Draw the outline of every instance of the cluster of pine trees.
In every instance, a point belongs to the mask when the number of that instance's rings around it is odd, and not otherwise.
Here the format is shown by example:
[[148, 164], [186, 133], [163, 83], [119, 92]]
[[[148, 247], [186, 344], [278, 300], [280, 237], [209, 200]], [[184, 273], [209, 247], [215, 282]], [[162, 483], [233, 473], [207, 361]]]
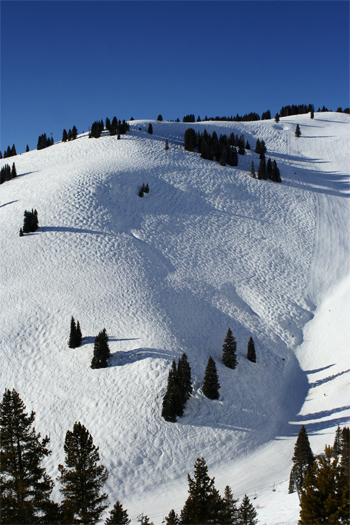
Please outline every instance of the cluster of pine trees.
[[64, 142], [74, 140], [77, 138], [78, 132], [78, 131], [75, 125], [74, 125], [72, 129], [69, 129], [68, 134], [65, 128], [63, 131], [62, 138], [63, 143]]
[[[66, 432], [64, 447], [64, 463], [58, 465], [59, 475], [57, 479], [62, 500], [59, 504], [50, 499], [54, 484], [43, 466], [43, 460], [51, 454], [49, 447], [50, 437], [37, 434], [34, 427], [35, 411], [28, 415], [24, 404], [16, 390], [6, 389], [0, 407], [0, 468], [1, 524], [18, 524], [97, 523], [108, 506], [108, 495], [102, 491], [108, 477], [108, 471], [100, 462], [99, 448], [94, 445], [92, 436], [83, 424], [75, 422], [72, 430]], [[204, 458], [198, 458], [195, 463], [193, 480], [188, 473], [189, 495], [179, 517], [172, 508], [164, 523], [181, 525], [190, 524], [200, 524], [205, 525], [214, 523], [255, 525], [257, 513], [247, 496], [243, 498], [242, 503], [238, 508], [229, 485], [225, 489], [223, 498], [215, 487], [215, 478], [210, 478]], [[131, 521], [119, 500], [117, 500], [104, 523], [108, 525], [129, 525]], [[152, 525], [148, 517], [142, 514], [138, 518], [140, 525]]]
[[38, 218], [38, 213], [36, 209], [34, 210], [32, 209], [31, 211], [25, 210], [24, 215], [23, 229], [22, 227], [20, 230], [20, 236], [22, 236], [26, 233], [36, 232], [39, 227]]
[[315, 523], [348, 523], [350, 512], [350, 496], [349, 492], [350, 480], [350, 436], [349, 427], [337, 428], [333, 447], [326, 445], [324, 453], [315, 457], [312, 451], [305, 427], [301, 426], [294, 449], [293, 464], [290, 476], [289, 492], [298, 492], [300, 500], [300, 525]]
[[149, 187], [148, 183], [145, 185], [143, 182], [142, 186], [139, 191], [139, 195], [142, 199], [145, 193], [148, 194], [150, 190]]
[[227, 165], [232, 166], [238, 166], [238, 156], [236, 146], [239, 148], [238, 153], [243, 155], [245, 152], [244, 148], [250, 149], [249, 143], [244, 144], [244, 134], [239, 137], [231, 133], [230, 137], [221, 134], [219, 139], [215, 130], [211, 136], [205, 129], [201, 135], [200, 131], [196, 133], [192, 127], [186, 130], [184, 138], [185, 148], [188, 151], [198, 151], [202, 158], [209, 160], [216, 160], [223, 166]]
[[107, 116], [105, 125], [103, 119], [100, 121], [96, 121], [92, 124], [91, 129], [89, 133], [89, 138], [99, 138], [104, 130], [108, 130], [111, 136], [118, 135], [118, 137], [123, 134], [126, 134], [130, 129], [128, 122], [119, 120], [114, 116], [111, 122]]
[[168, 377], [167, 389], [163, 399], [162, 410], [162, 415], [166, 421], [173, 422], [177, 421], [177, 417], [182, 417], [187, 400], [191, 397], [192, 391], [191, 369], [188, 360], [187, 355], [184, 353], [181, 358], [179, 358], [177, 367], [174, 359]]
[[70, 333], [68, 344], [69, 348], [76, 348], [81, 346], [82, 342], [82, 334], [80, 325], [79, 320], [76, 324], [76, 322], [73, 316], [72, 316], [71, 320]]
[[0, 152], [0, 159], [5, 158], [6, 158], [17, 155], [15, 146], [14, 143], [11, 149], [9, 145], [7, 149], [7, 150], [4, 151], [4, 155], [3, 156], [1, 150]]
[[[259, 155], [260, 160], [258, 168], [257, 177], [260, 180], [270, 180], [274, 182], [281, 183], [281, 178], [279, 169], [275, 160], [271, 161], [270, 157], [266, 162], [265, 156], [266, 150], [267, 152], [265, 143], [263, 139], [261, 140], [258, 138], [256, 142], [256, 146], [254, 151]], [[251, 178], [255, 178], [255, 170], [254, 163], [252, 160], [250, 174]]]
[[[298, 105], [290, 105], [282, 107], [279, 113], [279, 116], [281, 117], [292, 116], [290, 115], [304, 114], [315, 111], [314, 110], [314, 105], [312, 104], [302, 104]], [[325, 111], [327, 111], [326, 108]]]
[[0, 175], [0, 184], [1, 184], [16, 177], [17, 173], [15, 163], [12, 163], [12, 168], [7, 164], [6, 164], [1, 168]]
[[43, 134], [38, 137], [37, 150], [40, 150], [50, 146], [54, 144], [54, 140], [52, 134], [50, 139], [50, 137], [47, 137], [46, 133]]

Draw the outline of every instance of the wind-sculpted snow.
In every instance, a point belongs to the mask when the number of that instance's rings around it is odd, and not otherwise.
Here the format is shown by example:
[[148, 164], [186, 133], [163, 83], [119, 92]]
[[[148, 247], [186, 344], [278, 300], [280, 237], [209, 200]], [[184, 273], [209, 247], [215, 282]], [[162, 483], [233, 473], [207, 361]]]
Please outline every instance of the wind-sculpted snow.
[[[349, 116], [318, 113], [313, 121], [306, 115], [253, 123], [213, 122], [189, 124], [152, 121], [154, 135], [147, 134], [149, 121], [131, 121], [131, 132], [125, 136], [90, 139], [84, 134], [74, 141], [13, 157], [19, 177], [0, 186], [2, 274], [1, 300], [2, 388], [16, 388], [29, 410], [36, 410], [36, 429], [50, 434], [53, 453], [46, 463], [49, 473], [56, 478], [58, 463], [63, 461], [64, 433], [80, 420], [90, 431], [110, 474], [107, 484], [111, 506], [119, 497], [132, 518], [144, 511], [157, 523], [173, 507], [179, 510], [186, 497], [186, 476], [198, 456], [205, 457], [222, 490], [228, 483], [239, 496], [267, 486], [272, 480], [284, 482], [288, 473], [297, 426], [302, 420], [303, 404], [308, 393], [310, 365], [317, 369], [317, 357], [309, 347], [302, 357], [303, 330], [323, 301], [348, 274], [348, 193], [349, 161], [345, 147], [349, 139]], [[182, 149], [184, 131], [189, 127], [210, 132], [244, 134], [253, 149], [239, 159], [239, 168], [223, 167]], [[171, 361], [187, 353], [195, 389], [183, 416], [175, 425], [161, 419], [161, 405]], [[259, 158], [253, 151], [257, 137], [266, 141], [267, 156], [277, 160], [283, 184], [249, 178], [252, 159], [257, 171]], [[221, 387], [219, 401], [207, 400], [200, 390], [209, 355], [216, 359]], [[105, 326], [112, 355], [108, 369], [91, 370], [94, 338]], [[222, 345], [229, 326], [237, 340], [238, 366], [233, 372], [221, 363]], [[25, 209], [38, 209], [39, 231], [19, 238]], [[73, 350], [67, 347], [71, 314], [80, 321], [84, 345]], [[252, 335], [258, 357], [256, 365], [246, 360], [247, 342]], [[281, 466], [264, 467], [264, 457], [270, 461], [274, 454], [281, 457]], [[141, 198], [137, 194], [143, 183], [149, 184], [150, 193]], [[343, 381], [345, 372], [337, 368], [334, 381]], [[302, 137], [294, 138], [295, 123], [300, 123]], [[333, 400], [331, 410], [344, 405]], [[169, 139], [170, 151], [164, 150], [165, 139]], [[58, 486], [53, 494], [59, 499]]]

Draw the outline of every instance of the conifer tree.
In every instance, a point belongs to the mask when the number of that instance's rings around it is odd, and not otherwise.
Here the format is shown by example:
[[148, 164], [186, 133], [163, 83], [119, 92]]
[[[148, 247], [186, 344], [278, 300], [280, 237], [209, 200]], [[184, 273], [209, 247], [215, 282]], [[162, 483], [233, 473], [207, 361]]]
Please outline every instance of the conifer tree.
[[339, 455], [341, 454], [342, 444], [342, 431], [339, 425], [338, 426], [336, 430], [334, 442], [333, 447], [333, 451], [334, 455]]
[[180, 403], [178, 391], [177, 386], [177, 374], [176, 363], [174, 359], [171, 368], [168, 375], [168, 380], [167, 389], [163, 399], [162, 408], [162, 416], [166, 421], [171, 422], [176, 422], [177, 417], [179, 414], [179, 409]]
[[118, 499], [113, 508], [110, 512], [110, 516], [106, 519], [105, 524], [106, 525], [129, 525], [131, 521], [128, 516], [128, 515], [127, 511], [123, 509], [123, 505], [121, 504], [119, 500]]
[[43, 459], [52, 453], [47, 447], [50, 440], [47, 436], [41, 440], [41, 435], [36, 433], [33, 425], [36, 413], [32, 411], [30, 416], [26, 413], [24, 404], [16, 391], [6, 389], [0, 407], [0, 484], [1, 506], [1, 523], [24, 524], [30, 523], [51, 522], [52, 512], [58, 515], [58, 506], [49, 499], [54, 485], [42, 465]]
[[143, 514], [142, 514], [137, 517], [137, 521], [141, 524], [139, 525], [154, 525], [153, 522], [151, 522], [148, 516]]
[[267, 179], [272, 179], [272, 162], [270, 158], [268, 158], [266, 166], [266, 173]]
[[62, 137], [62, 141], [65, 142], [68, 140], [68, 135], [66, 129], [64, 129], [63, 132]]
[[77, 344], [77, 329], [74, 317], [72, 316], [71, 320], [70, 333], [68, 344], [69, 348], [75, 348], [80, 345]]
[[295, 132], [295, 136], [298, 137], [302, 136], [301, 135], [301, 132], [299, 124], [297, 124]]
[[74, 125], [72, 129], [72, 138], [73, 140], [77, 138], [78, 131], [75, 125]]
[[339, 456], [333, 453], [332, 447], [326, 445], [324, 454], [318, 456], [311, 470], [306, 475], [306, 479], [301, 491], [300, 508], [301, 506], [299, 524], [322, 523], [349, 523], [349, 492], [347, 480], [339, 465]]
[[17, 176], [17, 172], [16, 168], [15, 163], [13, 163], [11, 173], [11, 178], [15, 178]]
[[234, 337], [230, 328], [228, 328], [224, 344], [223, 345], [223, 349], [222, 360], [226, 367], [233, 369], [235, 369], [237, 365], [236, 346], [236, 341]]
[[220, 385], [216, 365], [214, 361], [210, 355], [205, 372], [203, 385], [202, 388], [203, 394], [210, 399], [219, 399], [219, 391]]
[[254, 363], [256, 363], [256, 355], [254, 342], [252, 337], [251, 336], [248, 342], [247, 356], [248, 360]]
[[255, 178], [255, 174], [254, 163], [252, 160], [250, 171], [250, 176], [253, 178]]
[[187, 356], [184, 352], [178, 362], [177, 374], [178, 378], [178, 382], [180, 394], [180, 399], [184, 407], [187, 401], [190, 397], [192, 393], [192, 389], [191, 370], [188, 360]]
[[166, 139], [165, 146], [164, 150], [165, 148], [165, 150], [169, 150], [169, 146], [168, 139]]
[[281, 180], [279, 168], [278, 169], [277, 164], [275, 160], [273, 160], [272, 165], [272, 169], [271, 180], [278, 183], [281, 183]]
[[223, 509], [220, 514], [220, 523], [227, 525], [229, 525], [237, 523], [238, 514], [238, 510], [236, 504], [238, 500], [233, 498], [232, 489], [228, 486], [225, 487], [223, 502]]
[[153, 134], [153, 127], [151, 123], [149, 123], [148, 129], [148, 133], [151, 134]]
[[238, 513], [237, 525], [256, 525], [258, 522], [257, 518], [257, 513], [253, 505], [250, 501], [247, 495], [245, 495], [239, 508]]
[[181, 524], [199, 524], [204, 525], [212, 523], [216, 523], [222, 509], [222, 501], [218, 492], [215, 487], [215, 478], [210, 478], [208, 474], [208, 468], [203, 457], [197, 459], [194, 465], [194, 479], [188, 473], [188, 481], [189, 487], [188, 489], [189, 495], [181, 512], [180, 517]]
[[98, 335], [95, 339], [94, 346], [94, 353], [91, 365], [91, 368], [95, 369], [96, 368], [104, 368], [108, 366], [108, 360], [110, 356], [110, 350], [108, 344], [108, 338], [105, 327]]
[[257, 178], [260, 180], [263, 180], [267, 178], [266, 173], [266, 169], [265, 156], [263, 159], [262, 157], [259, 163]]
[[23, 232], [26, 233], [35, 232], [38, 228], [39, 227], [38, 220], [38, 213], [36, 209], [34, 211], [32, 208], [31, 212], [27, 211], [27, 209], [24, 213], [24, 215]]
[[275, 122], [278, 123], [280, 119], [280, 117], [278, 113], [276, 113], [275, 118]]
[[62, 511], [64, 515], [64, 521], [70, 523], [94, 523], [98, 522], [103, 511], [107, 508], [106, 501], [108, 496], [105, 493], [101, 494], [101, 490], [107, 479], [108, 475], [106, 468], [102, 465], [98, 465], [100, 458], [98, 448], [93, 443], [92, 437], [87, 429], [80, 422], [76, 422], [72, 431], [67, 430], [64, 447], [65, 455], [65, 465], [58, 465], [60, 476], [57, 478], [61, 485], [60, 491], [63, 496], [62, 507]]
[[294, 449], [294, 454], [292, 460], [294, 464], [291, 471], [289, 486], [289, 494], [297, 490], [299, 493], [304, 484], [307, 472], [310, 472], [313, 466], [314, 458], [309, 441], [305, 427], [302, 424]]
[[164, 518], [166, 525], [180, 525], [180, 520], [178, 515], [173, 508], [169, 513], [169, 515]]
[[82, 334], [80, 324], [78, 320], [76, 330], [76, 335], [77, 347], [81, 346], [82, 340]]

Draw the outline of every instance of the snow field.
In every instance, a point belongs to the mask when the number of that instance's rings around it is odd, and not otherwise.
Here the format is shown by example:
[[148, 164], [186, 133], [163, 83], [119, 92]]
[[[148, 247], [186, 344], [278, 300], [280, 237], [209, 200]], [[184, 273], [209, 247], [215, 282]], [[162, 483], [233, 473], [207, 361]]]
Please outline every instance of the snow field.
[[[338, 287], [339, 305], [348, 313], [348, 191], [349, 159], [344, 145], [349, 138], [349, 118], [343, 114], [317, 114], [313, 121], [306, 115], [253, 123], [178, 123], [152, 122], [154, 135], [145, 134], [149, 121], [131, 121], [131, 132], [118, 141], [115, 136], [90, 139], [81, 135], [77, 140], [1, 161], [1, 165], [15, 161], [19, 177], [0, 186], [2, 277], [1, 302], [2, 388], [16, 388], [29, 410], [36, 410], [36, 429], [51, 436], [52, 455], [47, 462], [48, 473], [55, 479], [58, 464], [64, 461], [63, 446], [66, 431], [78, 420], [90, 430], [110, 475], [106, 485], [111, 507], [118, 497], [133, 519], [143, 511], [158, 525], [171, 508], [181, 509], [187, 494], [187, 472], [192, 473], [195, 458], [204, 456], [221, 492], [228, 483], [236, 496], [256, 495], [261, 523], [296, 523], [299, 510], [294, 495], [286, 496], [294, 443], [301, 424], [305, 424], [318, 454], [332, 438], [334, 427], [349, 420], [348, 345], [347, 331], [338, 346], [340, 310], [330, 318], [322, 309]], [[222, 167], [180, 147], [186, 127], [220, 133], [244, 135], [254, 150], [256, 137], [265, 140], [270, 158], [275, 158], [281, 171], [282, 184], [253, 180], [248, 175], [252, 159], [257, 170], [259, 158], [252, 150], [239, 159], [239, 168]], [[194, 394], [177, 424], [166, 423], [159, 415], [170, 363], [186, 351], [193, 372]], [[94, 337], [106, 326], [112, 355], [109, 369], [90, 370]], [[201, 385], [209, 354], [216, 360], [221, 385], [219, 401], [212, 402], [201, 395]], [[238, 368], [233, 372], [221, 364], [221, 349], [228, 326], [237, 339]], [[18, 237], [25, 209], [37, 208], [40, 228], [35, 234]], [[80, 321], [84, 338], [82, 348], [68, 349], [70, 315]], [[245, 357], [249, 335], [255, 340], [258, 364], [249, 363]], [[151, 193], [140, 200], [137, 192], [142, 183], [149, 183]], [[301, 127], [301, 139], [293, 138], [297, 121]], [[325, 346], [318, 338], [319, 332], [330, 337]], [[166, 137], [171, 150], [163, 150]], [[57, 485], [53, 497], [60, 498]]]

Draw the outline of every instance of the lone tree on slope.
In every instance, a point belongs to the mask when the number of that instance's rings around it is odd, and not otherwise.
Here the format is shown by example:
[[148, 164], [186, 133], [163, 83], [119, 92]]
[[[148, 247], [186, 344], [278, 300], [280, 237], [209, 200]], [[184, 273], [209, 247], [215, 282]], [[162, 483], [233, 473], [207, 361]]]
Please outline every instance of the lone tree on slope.
[[305, 427], [302, 424], [294, 449], [294, 454], [292, 460], [294, 464], [290, 473], [289, 494], [297, 490], [299, 493], [305, 482], [307, 472], [311, 472], [314, 462], [314, 458], [309, 441]]
[[298, 137], [302, 136], [301, 135], [301, 132], [299, 124], [297, 124], [295, 132], [295, 136]]
[[256, 355], [254, 342], [252, 337], [251, 336], [248, 342], [247, 355], [248, 360], [254, 363], [256, 363]]
[[93, 443], [92, 437], [87, 429], [80, 422], [76, 422], [72, 431], [67, 430], [64, 447], [65, 455], [65, 465], [58, 465], [60, 476], [57, 478], [61, 485], [60, 491], [63, 496], [62, 507], [62, 511], [64, 515], [64, 521], [70, 523], [94, 523], [98, 522], [102, 513], [107, 507], [107, 494], [99, 494], [108, 477], [107, 469], [102, 465], [97, 465], [100, 459], [98, 449]]
[[219, 391], [220, 385], [216, 365], [214, 361], [210, 355], [205, 372], [204, 380], [202, 390], [204, 395], [210, 399], [219, 399]]
[[50, 440], [47, 436], [41, 440], [41, 436], [35, 432], [33, 425], [36, 413], [32, 411], [30, 417], [25, 411], [25, 406], [16, 391], [6, 389], [0, 407], [0, 483], [1, 505], [1, 523], [53, 523], [53, 515], [56, 519], [59, 515], [58, 505], [51, 501], [50, 496], [54, 484], [42, 465], [44, 458], [50, 455], [51, 451], [47, 447]]
[[224, 344], [223, 345], [223, 349], [222, 360], [226, 367], [233, 369], [235, 369], [237, 365], [236, 346], [236, 342], [235, 338], [232, 334], [231, 328], [228, 328]]
[[93, 358], [91, 364], [91, 368], [95, 369], [96, 368], [103, 368], [107, 367], [109, 356], [110, 358], [110, 351], [108, 343], [108, 338], [105, 327], [96, 337], [94, 343], [94, 353]]

